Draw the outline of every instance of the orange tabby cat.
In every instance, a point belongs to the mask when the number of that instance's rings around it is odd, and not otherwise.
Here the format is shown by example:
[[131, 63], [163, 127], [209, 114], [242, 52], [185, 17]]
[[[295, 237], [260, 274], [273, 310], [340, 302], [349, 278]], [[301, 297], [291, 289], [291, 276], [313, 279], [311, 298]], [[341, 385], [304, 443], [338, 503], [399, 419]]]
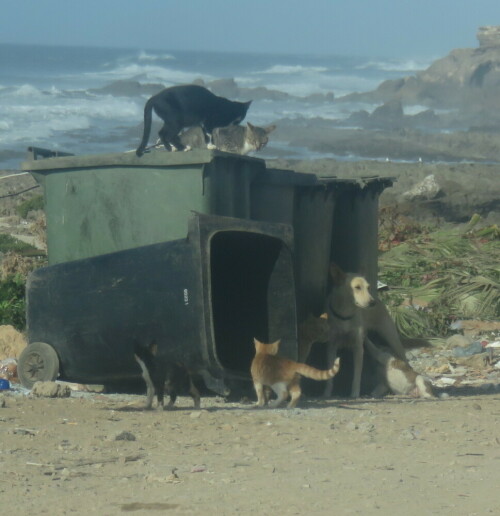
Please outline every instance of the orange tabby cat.
[[316, 380], [326, 380], [336, 375], [339, 369], [339, 361], [338, 357], [331, 369], [322, 371], [310, 366], [283, 357], [277, 356], [280, 340], [270, 344], [263, 343], [254, 338], [256, 353], [251, 366], [251, 373], [258, 400], [257, 406], [261, 407], [265, 405], [267, 400], [264, 391], [264, 387], [271, 387], [278, 397], [268, 404], [272, 407], [277, 407], [290, 396], [289, 408], [295, 407], [301, 395], [300, 382], [300, 375]]

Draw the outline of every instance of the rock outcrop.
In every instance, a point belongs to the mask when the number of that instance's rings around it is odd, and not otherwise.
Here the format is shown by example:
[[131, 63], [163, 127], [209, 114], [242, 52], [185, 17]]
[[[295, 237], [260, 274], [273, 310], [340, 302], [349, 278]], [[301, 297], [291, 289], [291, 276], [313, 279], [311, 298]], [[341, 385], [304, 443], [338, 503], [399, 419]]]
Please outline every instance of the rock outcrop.
[[479, 28], [477, 36], [481, 48], [487, 48], [500, 47], [500, 26], [484, 26]]
[[497, 108], [500, 100], [500, 26], [480, 28], [477, 35], [480, 47], [471, 49], [455, 49], [445, 57], [436, 61], [426, 69], [414, 75], [398, 79], [385, 81], [374, 91], [347, 95], [341, 99], [372, 102], [382, 104], [398, 100], [404, 105], [421, 105], [436, 109], [456, 110], [453, 115], [456, 125], [496, 127], [500, 130], [500, 115]]

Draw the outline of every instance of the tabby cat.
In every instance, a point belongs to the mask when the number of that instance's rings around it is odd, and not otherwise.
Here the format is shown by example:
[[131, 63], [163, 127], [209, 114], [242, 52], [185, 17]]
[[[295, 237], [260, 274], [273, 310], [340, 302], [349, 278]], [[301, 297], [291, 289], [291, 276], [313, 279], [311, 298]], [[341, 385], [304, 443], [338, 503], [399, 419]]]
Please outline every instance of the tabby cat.
[[270, 402], [268, 406], [277, 407], [290, 397], [288, 408], [295, 407], [301, 395], [300, 382], [300, 375], [316, 380], [326, 380], [336, 375], [339, 369], [339, 359], [337, 358], [331, 369], [322, 371], [310, 366], [277, 355], [279, 348], [280, 340], [273, 343], [267, 344], [254, 339], [256, 353], [251, 365], [251, 374], [258, 400], [257, 405], [262, 408], [267, 402], [264, 392], [264, 387], [269, 387], [277, 394], [277, 399]]
[[[212, 133], [212, 144], [218, 150], [243, 155], [253, 151], [258, 151], [265, 147], [269, 140], [268, 135], [277, 127], [274, 125], [263, 127], [255, 126], [248, 122], [246, 126], [234, 125], [230, 125], [225, 127], [215, 128]], [[185, 148], [206, 148], [207, 146], [203, 130], [199, 127], [192, 127], [180, 135], [180, 140]]]

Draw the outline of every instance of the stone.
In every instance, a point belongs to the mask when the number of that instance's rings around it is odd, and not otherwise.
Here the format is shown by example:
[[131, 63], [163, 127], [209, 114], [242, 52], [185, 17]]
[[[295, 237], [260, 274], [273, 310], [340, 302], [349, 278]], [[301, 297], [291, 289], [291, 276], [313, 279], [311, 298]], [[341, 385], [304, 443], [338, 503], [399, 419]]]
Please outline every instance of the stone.
[[118, 440], [131, 441], [135, 441], [136, 439], [135, 435], [128, 431], [123, 431], [121, 432], [115, 436], [115, 440], [120, 441]]
[[417, 183], [414, 187], [407, 191], [403, 193], [403, 197], [409, 200], [430, 200], [435, 198], [439, 195], [441, 191], [441, 187], [437, 182], [433, 173], [424, 178], [421, 182]]
[[71, 389], [66, 385], [62, 385], [55, 382], [45, 381], [35, 382], [31, 391], [31, 394], [36, 397], [63, 398], [71, 396]]
[[464, 348], [468, 346], [472, 343], [472, 339], [469, 337], [460, 334], [456, 334], [446, 339], [446, 347], [449, 349], [455, 348], [457, 347]]

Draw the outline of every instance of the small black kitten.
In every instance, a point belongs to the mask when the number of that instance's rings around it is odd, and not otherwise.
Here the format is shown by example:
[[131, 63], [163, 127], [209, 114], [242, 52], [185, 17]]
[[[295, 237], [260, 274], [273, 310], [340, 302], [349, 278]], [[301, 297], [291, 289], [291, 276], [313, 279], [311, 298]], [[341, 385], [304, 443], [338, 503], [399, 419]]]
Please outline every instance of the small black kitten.
[[154, 396], [156, 394], [158, 404], [158, 408], [164, 408], [164, 392], [166, 391], [170, 398], [167, 408], [173, 408], [178, 394], [183, 393], [189, 393], [193, 399], [195, 408], [200, 408], [200, 395], [192, 380], [191, 376], [186, 367], [179, 363], [167, 360], [160, 356], [157, 356], [157, 347], [155, 343], [151, 344], [148, 348], [142, 346], [136, 343], [134, 347], [134, 356], [141, 368], [143, 377], [147, 386], [147, 399], [146, 408], [151, 410]]

